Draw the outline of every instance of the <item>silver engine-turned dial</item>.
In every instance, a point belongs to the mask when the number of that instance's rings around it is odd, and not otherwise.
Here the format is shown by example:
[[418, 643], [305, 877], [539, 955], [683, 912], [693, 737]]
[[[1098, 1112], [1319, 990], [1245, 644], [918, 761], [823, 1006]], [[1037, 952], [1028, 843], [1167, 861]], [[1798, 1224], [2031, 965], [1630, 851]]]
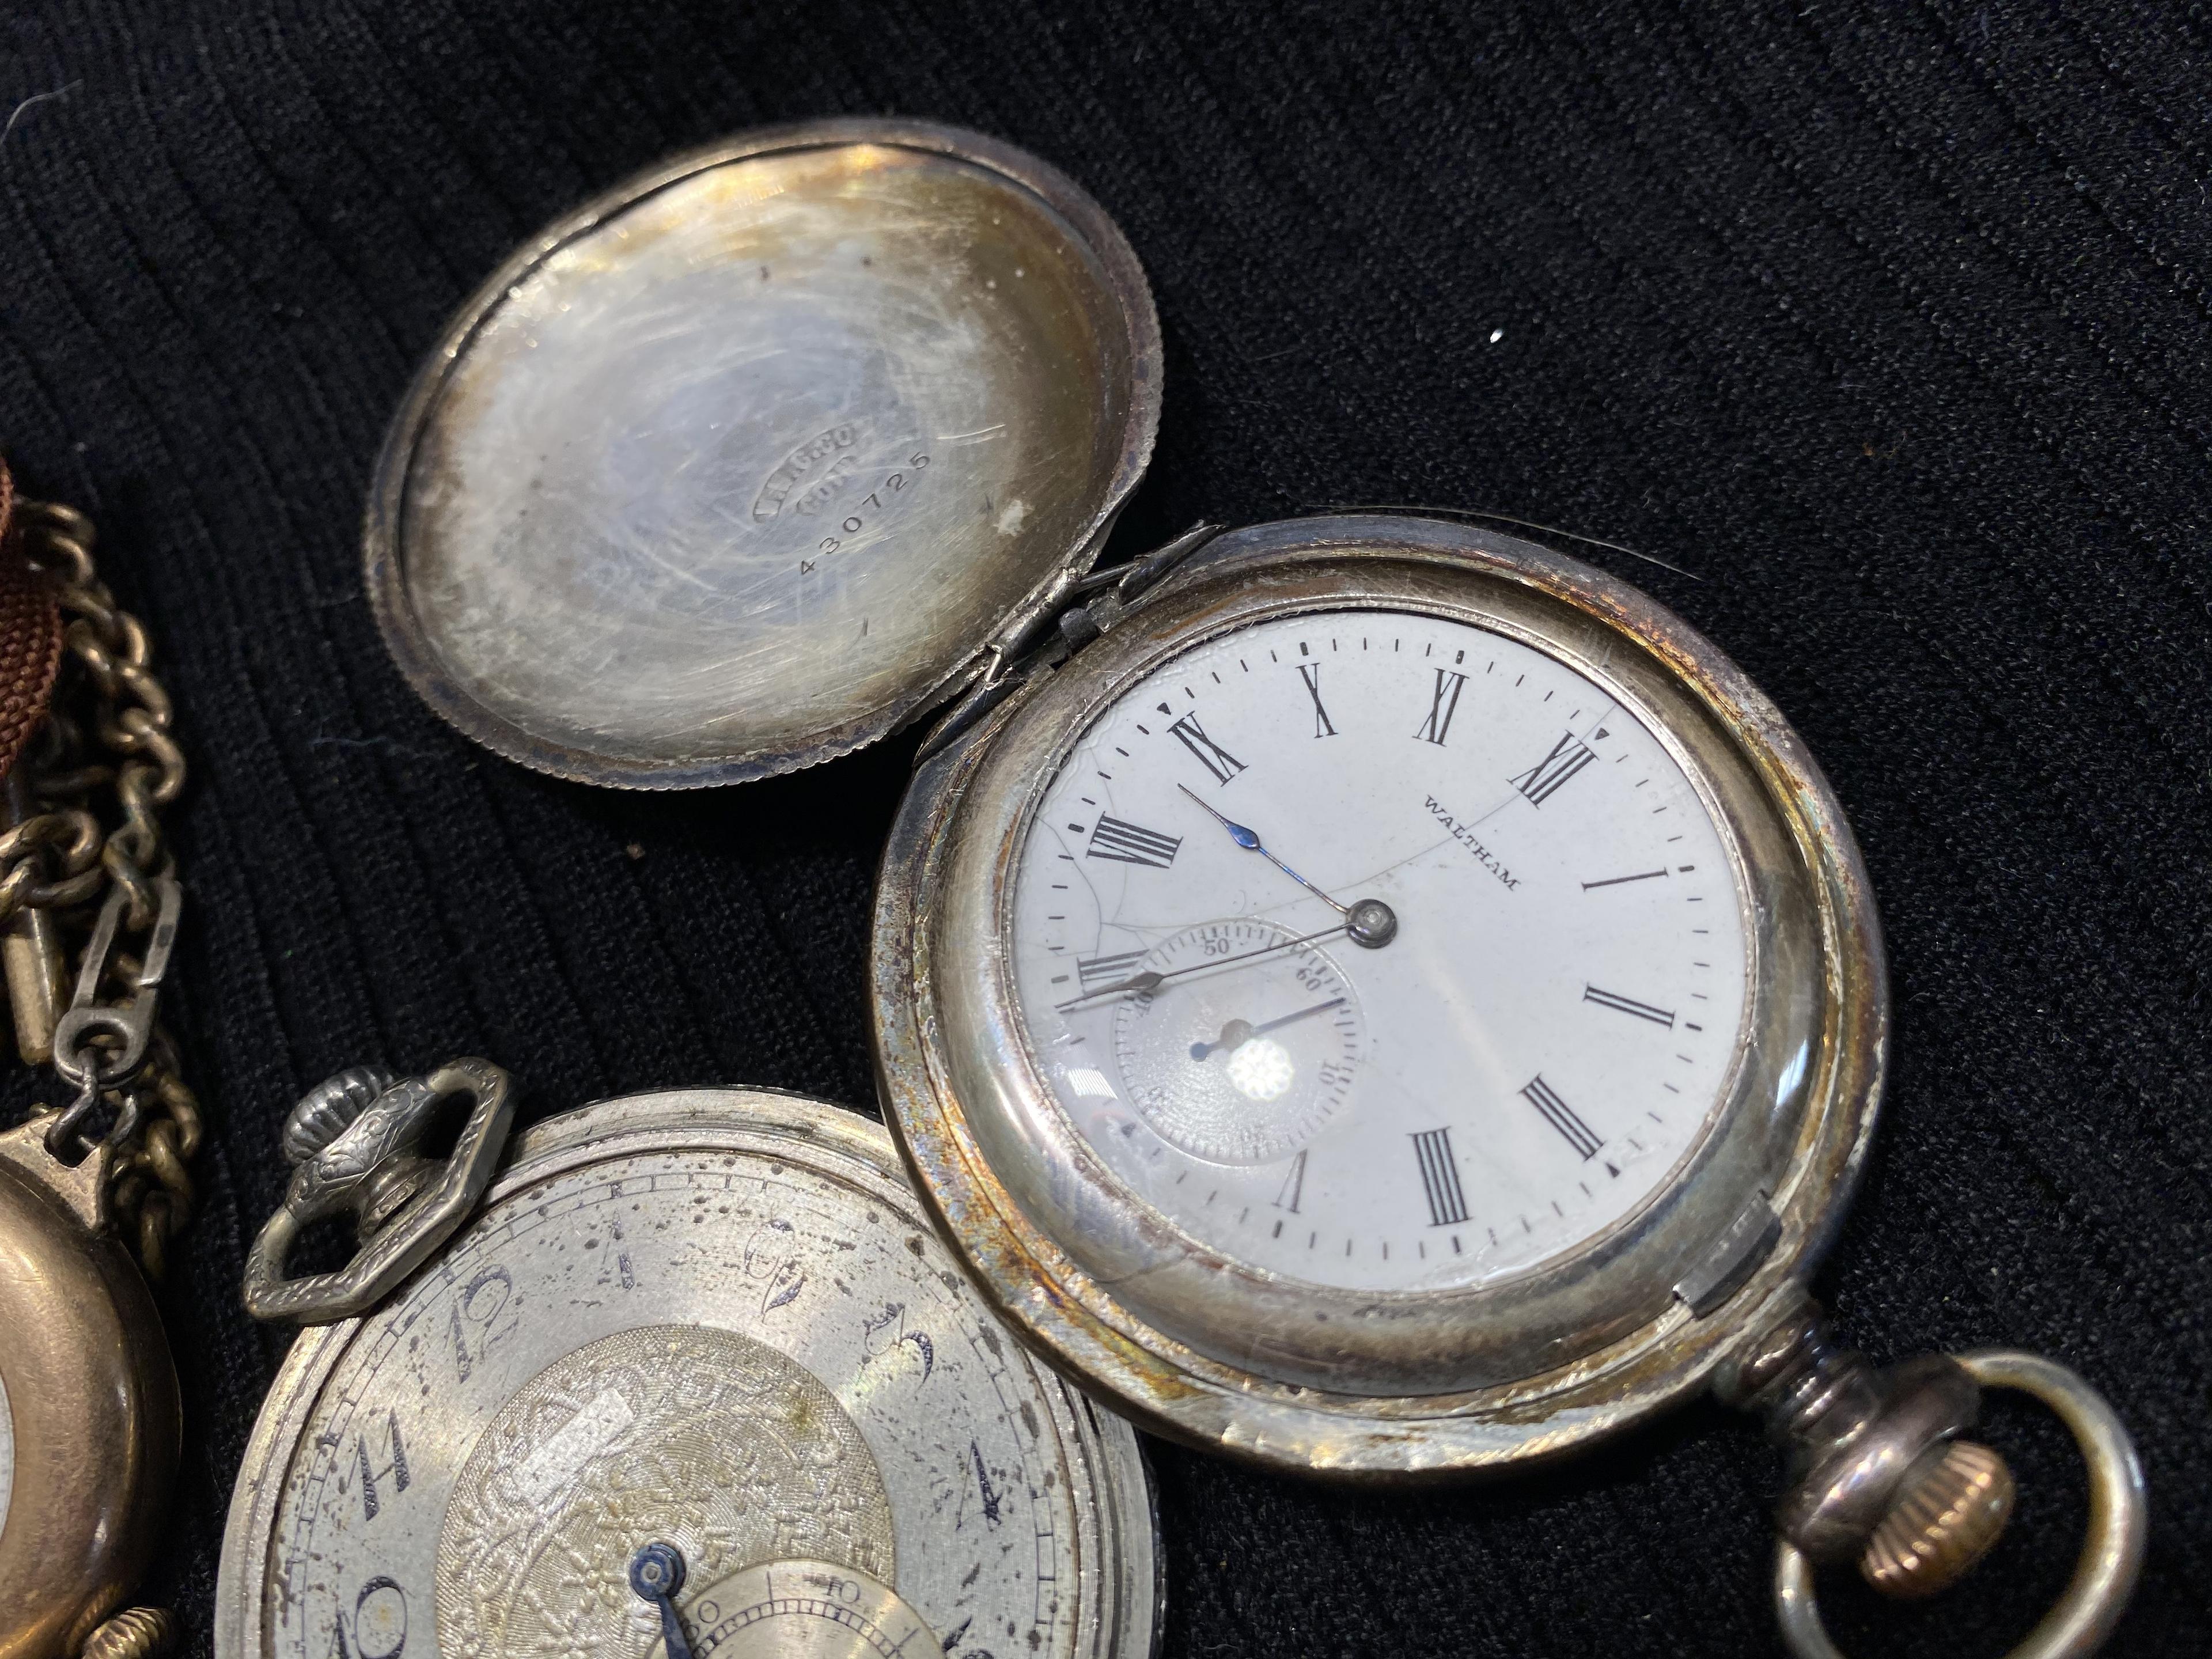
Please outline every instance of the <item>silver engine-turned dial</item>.
[[[1133, 1433], [1092, 1407], [1013, 1341], [932, 1231], [882, 1129], [836, 1108], [762, 1091], [696, 1091], [619, 1099], [555, 1119], [519, 1138], [476, 1216], [393, 1296], [366, 1316], [307, 1333], [294, 1347], [258, 1426], [231, 1516], [218, 1599], [216, 1651], [226, 1657], [644, 1658], [663, 1643], [662, 1613], [632, 1586], [631, 1567], [648, 1545], [681, 1558], [685, 1587], [669, 1601], [706, 1653], [855, 1653], [856, 1620], [893, 1640], [910, 1625], [962, 1652], [1142, 1659], [1152, 1651], [1157, 1582], [1149, 1491]], [[835, 1577], [847, 1599], [806, 1613], [799, 1571]]]

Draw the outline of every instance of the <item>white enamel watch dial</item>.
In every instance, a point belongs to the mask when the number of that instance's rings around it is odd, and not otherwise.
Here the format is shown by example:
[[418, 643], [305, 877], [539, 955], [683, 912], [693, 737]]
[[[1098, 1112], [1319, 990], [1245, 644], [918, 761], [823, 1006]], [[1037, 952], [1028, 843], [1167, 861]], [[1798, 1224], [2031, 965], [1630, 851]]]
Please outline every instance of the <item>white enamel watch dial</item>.
[[[704, 1597], [760, 1563], [823, 1563], [884, 1590], [883, 1620], [914, 1619], [961, 1650], [1085, 1659], [1142, 1659], [1150, 1650], [1154, 1586], [1149, 1500], [1133, 1433], [1083, 1401], [1012, 1340], [927, 1225], [879, 1129], [835, 1108], [755, 1091], [715, 1091], [636, 1097], [554, 1119], [522, 1139], [481, 1211], [425, 1268], [374, 1313], [302, 1336], [265, 1407], [234, 1510], [217, 1609], [220, 1655], [484, 1659], [646, 1656], [661, 1635], [660, 1612], [634, 1589], [630, 1568], [648, 1545], [678, 1551], [685, 1580], [675, 1609], [705, 1632], [741, 1610]], [[723, 1632], [738, 1653], [755, 1651], [757, 1619]]]
[[[1074, 1125], [1134, 1193], [1221, 1255], [1320, 1284], [1381, 1291], [1481, 1285], [1576, 1249], [1642, 1206], [1698, 1140], [1732, 1073], [1750, 978], [1737, 854], [1674, 752], [1615, 693], [1520, 641], [1452, 620], [1397, 611], [1323, 610], [1260, 623], [1202, 643], [1129, 687], [1085, 730], [1042, 798], [1021, 855], [1010, 935], [1030, 1048]], [[1396, 919], [1392, 937], [1368, 949], [1337, 907], [1379, 899]]]
[[874, 938], [875, 1006], [884, 1097], [912, 1168], [973, 1272], [1009, 1316], [1073, 1373], [1165, 1431], [1278, 1467], [1390, 1474], [1493, 1467], [1597, 1437], [1696, 1389], [1767, 1297], [1826, 1247], [1863, 1156], [1880, 1080], [1887, 997], [1866, 878], [1840, 810], [1782, 715], [1711, 645], [1635, 589], [1528, 542], [1431, 520], [1352, 514], [1257, 526], [1162, 550], [1060, 636], [1090, 642], [1019, 669], [997, 702], [954, 715], [927, 749], [887, 849]]

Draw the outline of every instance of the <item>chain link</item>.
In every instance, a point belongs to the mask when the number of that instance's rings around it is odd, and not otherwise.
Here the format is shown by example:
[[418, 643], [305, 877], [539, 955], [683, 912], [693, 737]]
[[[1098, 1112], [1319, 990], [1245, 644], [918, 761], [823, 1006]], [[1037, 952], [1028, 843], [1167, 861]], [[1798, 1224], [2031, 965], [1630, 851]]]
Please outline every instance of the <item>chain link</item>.
[[[103, 1003], [137, 995], [142, 964], [163, 910], [159, 884], [175, 872], [158, 816], [183, 790], [185, 763], [171, 733], [174, 708], [149, 669], [150, 645], [144, 626], [118, 605], [93, 563], [94, 526], [83, 514], [61, 505], [21, 501], [16, 506], [22, 553], [52, 581], [64, 623], [63, 660], [48, 720], [21, 760], [34, 810], [0, 836], [0, 928], [27, 909], [45, 909], [58, 923], [73, 954], [83, 952], [104, 905], [121, 896], [113, 944], [95, 988]], [[150, 1278], [162, 1276], [168, 1243], [188, 1223], [195, 1194], [189, 1169], [204, 1134], [199, 1103], [181, 1078], [173, 1042], [155, 1025], [142, 1063], [125, 1075], [99, 1074], [53, 1127], [82, 1139], [82, 1109], [104, 1102], [122, 1136], [110, 1167], [110, 1204]], [[119, 1037], [96, 1028], [87, 1044], [97, 1051], [120, 1048]]]

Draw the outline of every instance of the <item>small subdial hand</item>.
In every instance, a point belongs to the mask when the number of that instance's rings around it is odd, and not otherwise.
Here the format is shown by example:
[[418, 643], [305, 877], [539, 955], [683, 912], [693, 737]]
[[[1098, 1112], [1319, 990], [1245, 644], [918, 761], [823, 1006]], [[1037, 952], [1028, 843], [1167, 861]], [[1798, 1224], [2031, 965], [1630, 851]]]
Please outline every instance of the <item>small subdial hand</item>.
[[1168, 971], [1146, 970], [1119, 982], [1089, 992], [1054, 1006], [1057, 1012], [1066, 1012], [1107, 998], [1128, 994], [1147, 994], [1157, 990], [1161, 985], [1191, 974], [1216, 971], [1283, 952], [1349, 930], [1349, 924], [1340, 924], [1236, 955], [1197, 963]]
[[1346, 999], [1340, 996], [1256, 1025], [1243, 1020], [1231, 1020], [1224, 1025], [1218, 1041], [1193, 1042], [1189, 1052], [1194, 1061], [1204, 1061], [1213, 1053], [1225, 1051], [1232, 1053], [1254, 1038], [1273, 1031], [1310, 1016], [1341, 1006]]
[[1257, 832], [1225, 817], [1184, 784], [1176, 787], [1224, 827], [1238, 847], [1256, 853], [1346, 919], [1346, 932], [1354, 942], [1368, 948], [1379, 948], [1395, 936], [1398, 921], [1390, 907], [1380, 900], [1366, 899], [1346, 905], [1317, 887], [1266, 847]]
[[631, 1561], [628, 1574], [631, 1589], [639, 1598], [654, 1605], [660, 1616], [666, 1659], [693, 1659], [690, 1645], [672, 1599], [683, 1588], [686, 1576], [686, 1564], [681, 1552], [672, 1544], [655, 1540], [642, 1547]]

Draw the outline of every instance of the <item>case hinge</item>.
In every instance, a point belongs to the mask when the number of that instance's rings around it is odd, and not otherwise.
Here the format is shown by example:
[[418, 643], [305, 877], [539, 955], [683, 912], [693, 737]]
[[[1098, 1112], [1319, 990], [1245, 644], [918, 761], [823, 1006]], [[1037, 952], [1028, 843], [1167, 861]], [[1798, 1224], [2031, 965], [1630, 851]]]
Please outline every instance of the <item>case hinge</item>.
[[1202, 522], [1155, 550], [1126, 564], [1090, 573], [1067, 587], [1067, 605], [1039, 617], [988, 647], [985, 673], [944, 717], [921, 745], [914, 763], [917, 768], [970, 730], [1017, 690], [1056, 668], [1075, 653], [1117, 625], [1131, 606], [1197, 550], [1221, 533], [1224, 526]]

